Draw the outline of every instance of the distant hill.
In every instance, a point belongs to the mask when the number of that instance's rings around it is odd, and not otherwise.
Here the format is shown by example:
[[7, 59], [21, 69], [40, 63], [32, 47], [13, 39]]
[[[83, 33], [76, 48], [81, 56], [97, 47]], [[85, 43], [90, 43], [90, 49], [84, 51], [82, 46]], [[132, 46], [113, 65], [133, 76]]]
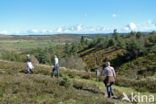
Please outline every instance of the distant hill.
[[5, 52], [9, 51], [20, 52], [32, 49], [41, 48], [43, 48], [51, 46], [62, 45], [66, 43], [67, 42], [71, 42], [69, 43], [73, 42], [78, 41], [80, 40], [80, 36], [70, 35], [21, 35], [23, 36], [19, 35], [0, 35], [0, 52]]

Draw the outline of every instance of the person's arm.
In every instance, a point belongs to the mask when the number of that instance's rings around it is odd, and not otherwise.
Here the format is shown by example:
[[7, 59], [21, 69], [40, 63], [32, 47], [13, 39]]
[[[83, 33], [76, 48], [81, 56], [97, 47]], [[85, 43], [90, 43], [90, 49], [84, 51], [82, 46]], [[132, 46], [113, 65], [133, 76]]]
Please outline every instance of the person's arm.
[[101, 73], [100, 76], [99, 80], [102, 81], [103, 80], [103, 76], [106, 76], [106, 72], [107, 72], [105, 68]]
[[54, 58], [54, 67], [56, 70], [56, 66], [57, 60], [58, 59]]
[[104, 69], [101, 74], [101, 76], [106, 76], [107, 71], [108, 70]]
[[112, 72], [113, 70], [113, 75], [116, 79], [116, 74], [114, 68], [113, 68]]

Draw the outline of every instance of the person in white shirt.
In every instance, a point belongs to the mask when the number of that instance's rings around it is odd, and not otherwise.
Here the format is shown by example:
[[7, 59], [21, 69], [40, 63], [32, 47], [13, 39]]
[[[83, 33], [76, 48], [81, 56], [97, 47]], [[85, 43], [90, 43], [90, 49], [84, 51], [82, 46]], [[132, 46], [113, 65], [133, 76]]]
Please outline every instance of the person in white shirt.
[[57, 71], [57, 77], [59, 77], [59, 61], [56, 55], [54, 55], [54, 67], [52, 69], [52, 77], [54, 77], [55, 71], [56, 69]]
[[33, 72], [34, 66], [32, 65], [32, 61], [31, 58], [29, 54], [27, 54], [27, 64], [26, 69], [28, 73], [35, 73]]

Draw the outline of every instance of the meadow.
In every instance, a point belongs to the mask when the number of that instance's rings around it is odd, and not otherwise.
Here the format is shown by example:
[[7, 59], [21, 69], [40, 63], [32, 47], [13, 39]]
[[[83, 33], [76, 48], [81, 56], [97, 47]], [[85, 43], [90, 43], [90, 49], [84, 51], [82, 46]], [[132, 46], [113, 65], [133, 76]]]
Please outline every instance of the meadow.
[[[145, 91], [141, 91], [141, 92], [134, 88], [130, 86], [125, 86], [126, 84], [127, 83], [119, 84], [119, 82], [124, 80], [117, 81], [114, 87], [115, 91], [115, 96], [117, 96], [117, 99], [115, 99], [107, 98], [106, 91], [105, 87], [102, 81], [98, 80], [95, 73], [93, 72], [88, 72], [73, 70], [67, 68], [61, 67], [60, 70], [60, 78], [51, 78], [50, 73], [51, 75], [51, 68], [52, 66], [36, 64], [34, 69], [35, 73], [36, 74], [26, 74], [25, 68], [26, 64], [18, 62], [0, 61], [0, 99], [1, 103], [6, 104], [60, 104], [87, 104], [85, 103], [94, 104], [115, 104], [113, 103], [122, 104], [128, 104], [130, 103], [126, 101], [122, 101], [122, 97], [123, 97], [122, 93], [124, 92], [128, 94], [129, 96], [132, 92], [142, 94], [151, 95], [151, 94], [156, 97], [156, 94], [151, 92], [147, 90]], [[153, 82], [153, 88], [155, 88], [156, 86]]]
[[76, 36], [64, 35], [40, 35], [42, 36], [38, 35], [34, 36], [30, 35], [22, 36], [13, 36], [1, 35], [0, 38], [0, 52], [16, 52], [20, 53], [26, 51], [27, 51], [38, 48], [43, 48], [53, 46], [60, 45], [64, 45], [64, 44], [69, 42], [70, 43], [76, 41], [78, 41], [80, 38], [80, 36]]

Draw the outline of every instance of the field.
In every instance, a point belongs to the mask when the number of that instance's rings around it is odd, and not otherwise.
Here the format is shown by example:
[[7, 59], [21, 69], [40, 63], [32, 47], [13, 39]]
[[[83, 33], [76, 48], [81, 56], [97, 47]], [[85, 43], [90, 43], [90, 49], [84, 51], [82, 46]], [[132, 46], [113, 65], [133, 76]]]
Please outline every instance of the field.
[[28, 51], [32, 49], [41, 48], [49, 47], [51, 46], [62, 45], [66, 43], [66, 42], [70, 42], [79, 41], [80, 37], [81, 36], [77, 36], [63, 35], [48, 35], [42, 36], [44, 35], [40, 36], [39, 35], [37, 36], [10, 36], [0, 35], [0, 52], [16, 52], [20, 53], [18, 52]]

